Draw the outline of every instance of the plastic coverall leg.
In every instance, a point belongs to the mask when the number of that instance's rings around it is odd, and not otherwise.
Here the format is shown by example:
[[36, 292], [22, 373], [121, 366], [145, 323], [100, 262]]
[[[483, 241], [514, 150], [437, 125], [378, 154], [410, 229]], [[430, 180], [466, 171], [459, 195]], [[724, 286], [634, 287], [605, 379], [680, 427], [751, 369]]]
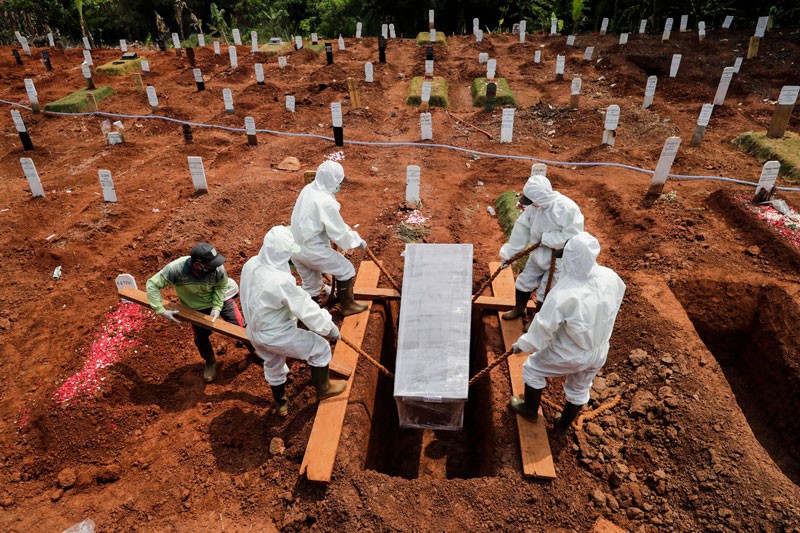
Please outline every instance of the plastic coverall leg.
[[564, 390], [567, 401], [576, 405], [582, 405], [588, 402], [590, 396], [589, 392], [594, 378], [604, 365], [570, 373], [566, 372], [557, 364], [552, 364], [548, 359], [549, 351], [546, 349], [529, 356], [523, 364], [523, 382], [535, 389], [545, 389], [547, 382], [545, 378], [565, 376]]
[[[547, 247], [547, 265], [541, 265], [538, 254], [534, 256], [538, 250], [536, 250], [530, 255], [525, 267], [518, 277], [515, 284], [516, 289], [525, 292], [535, 292], [536, 300], [541, 303], [544, 299], [549, 272], [551, 250]], [[551, 288], [556, 284], [561, 272], [561, 260], [556, 260], [556, 269]]]
[[322, 274], [327, 273], [332, 275], [339, 281], [346, 281], [355, 277], [355, 269], [349, 260], [339, 253], [329, 247], [321, 257], [310, 258], [297, 254], [292, 257], [292, 261], [301, 277], [302, 283], [302, 288], [308, 292], [312, 297], [318, 296], [323, 288]]
[[312, 332], [294, 327], [279, 335], [267, 345], [251, 339], [256, 352], [264, 361], [264, 376], [270, 386], [277, 386], [285, 383], [289, 370], [286, 364], [286, 357], [307, 361], [310, 366], [319, 367], [327, 366], [332, 358], [332, 354], [328, 343], [323, 337]]

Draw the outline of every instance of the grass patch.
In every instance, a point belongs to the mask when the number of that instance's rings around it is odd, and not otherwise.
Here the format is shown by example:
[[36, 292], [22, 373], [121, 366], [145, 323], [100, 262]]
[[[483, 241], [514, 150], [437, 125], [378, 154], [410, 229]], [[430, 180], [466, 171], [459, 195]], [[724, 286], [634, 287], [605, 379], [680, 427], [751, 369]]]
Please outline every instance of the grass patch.
[[117, 60], [107, 63], [96, 68], [96, 71], [104, 74], [116, 76], [123, 75], [132, 71], [139, 69], [142, 58], [138, 57], [131, 60]]
[[[431, 94], [429, 104], [432, 107], [441, 107], [445, 108], [449, 106], [448, 89], [448, 85], [445, 79], [441, 77], [435, 77], [432, 79]], [[421, 94], [422, 84], [426, 78], [417, 76], [412, 79], [409, 86], [409, 93], [406, 104], [410, 106], [419, 106], [421, 103]]]
[[71, 113], [88, 111], [88, 105], [86, 99], [87, 92], [93, 93], [96, 101], [99, 102], [107, 98], [116, 92], [114, 89], [108, 86], [101, 86], [91, 91], [84, 89], [75, 92], [56, 101], [45, 104], [44, 111], [65, 112], [71, 112]]
[[[506, 79], [497, 77], [494, 81], [497, 87], [495, 106], [512, 106], [517, 107], [518, 105], [513, 95]], [[486, 88], [488, 84], [487, 78], [476, 78], [471, 85], [471, 93], [474, 106], [483, 107], [486, 105]]]
[[[325, 51], [325, 44], [322, 40], [317, 42], [319, 43], [315, 44], [309, 42], [304, 44], [304, 48], [307, 48], [312, 51], [316, 53], [321, 53]], [[332, 46], [332, 51], [333, 49], [333, 44]]]
[[[517, 207], [518, 201], [518, 195], [513, 191], [508, 191], [498, 196], [495, 202], [497, 217], [504, 234], [504, 240], [508, 241], [515, 223], [522, 211]], [[521, 272], [524, 268], [527, 261], [527, 257], [523, 257], [516, 262], [512, 267], [515, 273]]]
[[418, 46], [424, 46], [430, 44], [437, 44], [444, 46], [447, 46], [446, 42], [446, 38], [444, 32], [437, 31], [435, 42], [431, 43], [430, 38], [430, 32], [420, 32], [417, 36], [416, 41]]
[[777, 160], [781, 163], [780, 174], [788, 181], [794, 183], [800, 183], [800, 136], [787, 131], [782, 139], [771, 139], [766, 137], [766, 132], [746, 132], [737, 137], [733, 142], [761, 161]]
[[284, 55], [294, 50], [293, 44], [286, 42], [279, 44], [271, 44], [267, 43], [259, 47], [260, 52], [270, 56], [275, 55]]
[[400, 240], [405, 243], [408, 244], [423, 242], [431, 230], [426, 225], [407, 224], [404, 222], [400, 222], [397, 227], [396, 232]]

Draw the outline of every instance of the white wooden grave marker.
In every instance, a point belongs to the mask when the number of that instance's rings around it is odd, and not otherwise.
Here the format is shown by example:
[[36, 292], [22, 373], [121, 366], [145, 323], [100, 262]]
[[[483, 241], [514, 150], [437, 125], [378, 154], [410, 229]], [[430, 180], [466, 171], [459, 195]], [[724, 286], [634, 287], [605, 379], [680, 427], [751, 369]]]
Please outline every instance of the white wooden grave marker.
[[195, 82], [199, 92], [205, 89], [204, 83], [204, 79], [202, 74], [201, 69], [197, 68], [192, 69]]
[[534, 55], [534, 63], [538, 64], [541, 63], [541, 50], [535, 50]]
[[729, 16], [726, 16], [723, 22], [722, 27], [724, 29], [728, 29], [730, 28], [734, 18], [732, 15], [727, 15]]
[[295, 46], [298, 50], [303, 48], [303, 46], [302, 37], [298, 35], [299, 36], [295, 36]]
[[649, 108], [652, 104], [657, 85], [657, 76], [653, 75], [654, 76], [649, 76], [647, 80], [644, 99], [642, 108], [646, 109]]
[[483, 31], [479, 29], [475, 34], [476, 42], [479, 43], [483, 41]]
[[150, 68], [149, 61], [143, 59], [140, 63], [140, 65], [142, 72], [150, 72]]
[[756, 37], [763, 38], [768, 25], [769, 17], [765, 16], [766, 17], [759, 17], [758, 20], [754, 36]]
[[111, 173], [109, 170], [99, 169], [98, 172], [100, 185], [103, 193], [104, 201], [113, 203], [117, 202], [117, 198]]
[[361, 39], [362, 34], [362, 30], [363, 26], [361, 22], [357, 22], [356, 27], [356, 36], [355, 34], [356, 39]]
[[311, 35], [311, 43], [315, 45], [318, 44], [318, 35], [316, 32], [312, 32]]
[[88, 37], [83, 37], [82, 40], [84, 47], [84, 49], [89, 50], [91, 50], [91, 46]]
[[384, 39], [388, 39], [388, 24], [382, 24], [381, 30], [381, 34]]
[[655, 200], [661, 193], [669, 174], [673, 163], [678, 151], [681, 141], [680, 137], [671, 137], [666, 140], [660, 156], [648, 191], [645, 198], [647, 200]]
[[36, 197], [40, 196], [45, 198], [45, 193], [38, 173], [32, 159], [28, 158], [20, 158], [20, 163], [27, 180], [33, 196]]
[[202, 191], [207, 192], [208, 190], [205, 171], [202, 158], [198, 156], [188, 156], [187, 160], [195, 191], [199, 192]]
[[33, 80], [29, 78], [24, 78], [24, 84], [29, 101], [34, 112], [39, 113], [39, 107], [38, 94], [35, 87]]
[[570, 102], [570, 107], [574, 109], [578, 107], [581, 88], [582, 86], [582, 80], [579, 76], [572, 79], [571, 85]]
[[51, 47], [55, 47], [55, 43], [53, 34], [51, 32], [47, 34], [49, 46]]
[[701, 21], [699, 22], [698, 23], [698, 36], [699, 42], [704, 42], [706, 35], [705, 21]]
[[527, 28], [526, 23], [527, 25], [526, 20], [521, 20], [519, 23], [519, 41], [520, 43], [524, 43], [526, 39], [526, 32]]
[[679, 31], [682, 32], [686, 32], [688, 28], [688, 15], [682, 15], [680, 20], [680, 24]]
[[339, 34], [338, 43], [338, 50], [340, 50], [341, 51], [346, 49], [345, 46], [345, 42], [342, 36], [340, 35]]
[[238, 61], [237, 50], [235, 46], [229, 46], [228, 50], [229, 52], [230, 66], [234, 69], [238, 67]]
[[158, 107], [158, 100], [154, 86], [146, 86], [146, 93], [148, 98], [148, 102], [151, 107], [152, 111], [156, 111]]
[[20, 35], [18, 39], [23, 49], [23, 51], [26, 55], [30, 56], [32, 55], [28, 41], [25, 37]]
[[565, 65], [565, 56], [559, 55], [558, 54], [556, 64], [556, 77], [559, 79], [563, 78]]
[[435, 29], [431, 29], [429, 32], [429, 38], [430, 42], [435, 42], [436, 40], [436, 31]]
[[255, 65], [254, 63], [255, 77], [258, 84], [264, 84], [265, 79], [264, 76], [263, 64], [259, 63], [256, 63]]
[[673, 19], [671, 18], [667, 18], [665, 23], [663, 35], [662, 33], [662, 42], [669, 40], [673, 24]]
[[488, 59], [488, 53], [484, 52], [480, 53], [479, 52], [478, 60], [479, 64], [482, 64], [487, 63]]
[[547, 168], [546, 164], [542, 163], [536, 163], [532, 165], [530, 176], [539, 176], [546, 177], [547, 172]]
[[420, 182], [421, 176], [420, 167], [416, 165], [407, 165], [406, 188], [406, 192], [405, 201], [411, 203], [419, 203], [420, 199]]
[[513, 136], [513, 129], [515, 108], [503, 108], [502, 112], [501, 131], [501, 136], [500, 143], [511, 143]]
[[780, 169], [780, 162], [773, 160], [765, 163], [762, 170], [754, 196], [754, 203], [762, 195], [768, 199], [770, 193], [771, 193], [777, 179]]
[[246, 116], [244, 119], [245, 128], [248, 142], [248, 144], [253, 146], [257, 145], [256, 130], [255, 122], [254, 117], [250, 116]]
[[204, 34], [200, 33], [198, 35], [197, 33], [198, 45], [198, 46], [203, 47], [207, 46], [206, 45]]
[[373, 77], [374, 73], [373, 69], [373, 65], [371, 62], [367, 62], [366, 64], [365, 62], [365, 81], [368, 83], [373, 83], [374, 79]]
[[279, 56], [278, 59], [278, 64], [279, 68], [285, 68], [287, 65], [288, 64], [286, 56]]
[[714, 107], [713, 104], [703, 104], [702, 108], [697, 120], [697, 125], [689, 146], [696, 146], [700, 145], [703, 139], [705, 131], [709, 123], [712, 112]]
[[12, 117], [12, 120], [18, 133], [26, 133], [27, 129], [23, 119], [20, 112], [15, 109], [11, 109], [10, 113]]
[[119, 41], [120, 45], [120, 50], [124, 53], [128, 51], [127, 43], [125, 39], [122, 39]]
[[472, 22], [473, 34], [474, 35], [480, 29], [479, 18], [473, 18]]
[[620, 114], [620, 106], [613, 104], [606, 109], [604, 128], [603, 141], [602, 143], [613, 147], [615, 143], [616, 133], [616, 128], [617, 130]]
[[639, 34], [644, 34], [646, 31], [647, 19], [643, 19], [640, 21], [639, 30]]
[[[124, 273], [117, 276], [115, 280], [115, 284], [118, 292], [125, 288], [131, 288], [137, 290], [138, 288], [135, 279], [131, 274]], [[121, 302], [130, 302], [123, 298]]]
[[233, 38], [234, 42], [234, 45], [242, 45], [241, 37], [240, 32], [238, 28], [234, 28], [232, 31]]
[[628, 42], [629, 33], [621, 33], [619, 37], [619, 45], [626, 45]]
[[422, 82], [421, 91], [421, 103], [429, 103], [432, 89], [432, 83], [428, 81]]
[[251, 31], [251, 52], [254, 53], [258, 52], [258, 39], [257, 32], [255, 31]]
[[[428, 19], [429, 17], [429, 23], [430, 25], [434, 24], [434, 10], [432, 9], [430, 9]], [[433, 26], [430, 27], [433, 28]]]
[[496, 59], [489, 59], [487, 62], [487, 72], [486, 76], [488, 80], [493, 80], [495, 79], [496, 71]]
[[287, 94], [286, 99], [286, 109], [294, 114], [295, 110], [295, 97]]
[[609, 23], [609, 19], [607, 18], [603, 18], [601, 23], [600, 34], [601, 35], [606, 35]]
[[83, 54], [85, 63], [91, 67], [94, 66], [94, 65], [91, 53], [89, 50], [83, 50]]
[[221, 51], [220, 42], [215, 40], [214, 42], [213, 40], [213, 47], [215, 55], [221, 55]]
[[585, 50], [583, 58], [585, 61], [590, 61], [592, 58], [595, 47], [594, 46], [590, 46], [585, 49]]
[[432, 60], [426, 60], [425, 63], [425, 76], [427, 77], [431, 77], [433, 76], [434, 68], [434, 61]]
[[734, 69], [734, 73], [739, 73], [744, 58], [742, 57], [737, 57], [735, 60], [733, 67]]
[[176, 50], [180, 50], [181, 48], [181, 42], [178, 33], [172, 33], [172, 35], [173, 45]]
[[727, 92], [733, 76], [734, 72], [733, 67], [726, 67], [723, 72], [715, 96], [713, 103], [715, 105], [723, 105], [726, 97]]
[[575, 35], [568, 35], [567, 38], [566, 42], [567, 46], [574, 46], [575, 44]]
[[390, 23], [389, 26], [389, 38], [394, 39], [396, 39], [396, 35], [395, 26], [393, 23]]
[[551, 18], [551, 22], [550, 35], [557, 35], [558, 33], [558, 19], [554, 18]]
[[790, 118], [800, 91], [800, 86], [785, 86], [782, 87], [767, 135], [768, 138], [782, 139], [789, 124]]
[[225, 88], [223, 91], [223, 97], [225, 112], [230, 114], [234, 112], [232, 93], [231, 89]]
[[674, 78], [676, 77], [679, 69], [682, 58], [682, 54], [674, 54], [672, 58], [670, 69], [670, 73], [669, 77]]
[[342, 107], [340, 102], [334, 102], [330, 104], [332, 119], [332, 126], [341, 128], [343, 126], [342, 111]]
[[421, 140], [432, 140], [432, 115], [428, 112], [420, 113]]

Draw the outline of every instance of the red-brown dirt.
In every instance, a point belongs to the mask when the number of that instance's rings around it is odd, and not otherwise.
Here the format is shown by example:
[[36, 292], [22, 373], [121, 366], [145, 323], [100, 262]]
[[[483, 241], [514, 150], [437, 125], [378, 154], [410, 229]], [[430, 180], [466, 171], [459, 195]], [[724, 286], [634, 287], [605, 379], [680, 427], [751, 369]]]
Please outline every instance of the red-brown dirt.
[[[212, 337], [224, 363], [218, 380], [205, 386], [190, 331], [149, 314], [120, 362], [107, 369], [100, 392], [60, 408], [51, 399], [55, 390], [78, 370], [108, 311], [118, 304], [113, 278], [127, 271], [140, 283], [198, 241], [211, 241], [228, 259], [227, 270], [235, 279], [271, 225], [287, 223], [305, 170], [312, 170], [327, 156], [341, 151], [348, 179], [339, 196], [345, 221], [355, 226], [398, 281], [402, 281], [403, 246], [395, 230], [404, 217], [405, 166], [422, 167], [422, 213], [429, 218], [426, 243], [474, 243], [476, 289], [502, 244], [502, 229], [486, 209], [501, 192], [521, 189], [532, 163], [428, 147], [336, 146], [327, 140], [260, 133], [257, 147], [247, 146], [244, 133], [194, 127], [194, 145], [184, 145], [179, 124], [146, 118], [125, 118], [126, 143], [106, 147], [100, 129], [103, 116], [67, 117], [23, 112], [36, 149], [24, 153], [6, 110], [0, 159], [0, 254], [7, 287], [0, 292], [0, 419], [0, 523], [5, 531], [59, 531], [90, 516], [102, 531], [401, 531], [587, 531], [601, 514], [629, 531], [797, 531], [800, 526], [800, 428], [796, 420], [800, 387], [800, 351], [795, 333], [799, 299], [798, 253], [745, 211], [734, 196], [753, 189], [716, 180], [667, 181], [668, 198], [643, 206], [649, 175], [611, 167], [549, 166], [553, 186], [576, 201], [603, 247], [601, 261], [616, 270], [628, 285], [606, 367], [594, 384], [590, 409], [620, 394], [621, 403], [564, 437], [550, 436], [558, 478], [550, 483], [522, 478], [515, 420], [506, 407], [510, 389], [505, 364], [472, 391], [464, 434], [439, 433], [423, 442], [420, 432], [397, 429], [390, 386], [364, 360], [359, 363], [331, 484], [313, 484], [297, 476], [317, 406], [305, 364], [293, 364], [290, 417], [277, 418], [267, 385], [257, 365], [237, 373], [236, 363], [247, 353], [231, 341]], [[761, 42], [760, 57], [746, 61], [698, 147], [688, 146], [701, 105], [712, 100], [722, 69], [747, 52], [748, 34], [714, 32], [700, 45], [694, 33], [638, 37], [619, 47], [616, 36], [581, 36], [573, 49], [558, 39], [488, 35], [482, 45], [467, 37], [450, 37], [446, 51], [437, 48], [436, 75], [448, 79], [452, 114], [493, 134], [492, 140], [434, 108], [434, 142], [486, 152], [529, 156], [564, 162], [617, 162], [653, 170], [666, 137], [679, 134], [684, 139], [672, 172], [756, 180], [762, 165], [730, 142], [739, 132], [767, 129], [780, 86], [797, 83], [798, 35], [773, 31]], [[231, 72], [225, 55], [215, 64], [212, 48], [196, 50], [206, 80], [206, 92], [196, 92], [189, 63], [170, 52], [140, 51], [152, 64], [145, 81], [156, 86], [164, 117], [242, 128], [245, 115], [254, 116], [257, 128], [331, 136], [329, 103], [342, 100], [347, 140], [416, 142], [419, 138], [418, 110], [405, 105], [408, 82], [421, 71], [424, 54], [411, 40], [389, 42], [388, 64], [378, 64], [376, 38], [366, 38], [334, 53], [335, 65], [309, 50], [290, 53], [286, 70], [276, 60], [239, 47], [239, 68]], [[52, 53], [53, 72], [31, 57], [17, 67], [7, 46], [0, 53], [0, 99], [26, 104], [23, 78], [33, 78], [42, 104], [84, 87], [81, 50]], [[468, 84], [484, 72], [476, 57], [488, 50], [519, 99], [513, 143], [499, 144], [500, 112], [472, 108]], [[112, 85], [118, 93], [98, 104], [101, 111], [147, 116], [152, 110], [130, 78], [95, 75], [97, 85]], [[375, 305], [363, 348], [392, 366], [395, 307]], [[479, 323], [482, 336], [472, 373], [503, 351], [496, 315], [487, 314]], [[601, 146], [603, 111], [612, 102], [622, 107], [616, 147]], [[363, 62], [375, 63], [375, 84], [360, 83], [363, 109], [350, 109], [346, 77], [363, 80]], [[33, 158], [48, 197], [32, 199], [18, 158]], [[185, 158], [203, 156], [210, 193], [195, 195]], [[97, 169], [112, 171], [119, 203], [103, 204]], [[641, 110], [646, 77], [660, 75], [653, 107]], [[568, 109], [570, 78], [584, 78], [579, 110]], [[555, 53], [568, 54], [565, 81], [554, 81]], [[672, 53], [684, 54], [677, 79], [667, 78]], [[96, 65], [116, 59], [119, 50], [93, 50]], [[304, 165], [295, 173], [275, 168], [288, 155]], [[253, 63], [264, 62], [268, 84], [255, 85]], [[233, 90], [235, 114], [224, 113], [221, 92]], [[564, 404], [557, 379], [545, 393], [552, 402]], [[271, 438], [282, 438], [286, 452], [270, 454]], [[297, 98], [297, 113], [284, 111], [286, 93]], [[581, 60], [585, 45], [597, 46], [591, 63]], [[538, 46], [544, 52], [541, 66], [531, 61]], [[789, 129], [797, 132], [800, 119], [795, 111]], [[798, 194], [779, 195], [796, 205]]]

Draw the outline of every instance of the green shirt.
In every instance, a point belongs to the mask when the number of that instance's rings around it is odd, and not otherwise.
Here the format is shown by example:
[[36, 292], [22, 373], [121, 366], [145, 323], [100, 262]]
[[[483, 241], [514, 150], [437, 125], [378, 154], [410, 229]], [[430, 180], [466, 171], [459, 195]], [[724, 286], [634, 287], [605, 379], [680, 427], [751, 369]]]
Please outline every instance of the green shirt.
[[163, 302], [160, 291], [170, 285], [175, 286], [180, 303], [192, 309], [214, 309], [221, 310], [223, 306], [224, 295], [228, 285], [228, 278], [224, 266], [220, 265], [216, 270], [203, 275], [199, 278], [193, 275], [190, 268], [190, 256], [185, 256], [174, 260], [147, 281], [146, 286], [146, 291], [149, 303], [156, 313], [162, 313], [164, 309]]

